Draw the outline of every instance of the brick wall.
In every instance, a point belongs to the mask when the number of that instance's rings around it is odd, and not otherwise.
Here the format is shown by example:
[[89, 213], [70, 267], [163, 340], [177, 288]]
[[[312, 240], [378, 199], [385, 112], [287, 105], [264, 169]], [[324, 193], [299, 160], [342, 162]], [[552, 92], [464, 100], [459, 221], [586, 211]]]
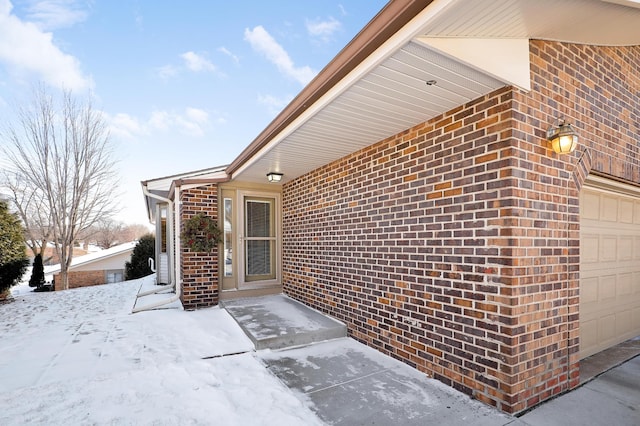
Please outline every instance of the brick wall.
[[[97, 270], [93, 271], [72, 271], [68, 272], [69, 289], [76, 288], [105, 284], [107, 281], [104, 270]], [[56, 291], [62, 290], [62, 282], [59, 274], [54, 274], [55, 286]]]
[[520, 130], [531, 138], [543, 137], [543, 132], [555, 117], [564, 117], [576, 127], [581, 138], [578, 150], [570, 161], [575, 167], [578, 157], [586, 150], [591, 162], [591, 171], [621, 179], [633, 184], [640, 183], [640, 46], [626, 47], [600, 47], [538, 41], [530, 42], [533, 91], [527, 94], [518, 92], [515, 98], [519, 112]]
[[[512, 211], [518, 220], [520, 267], [514, 270], [513, 280], [518, 283], [517, 305], [513, 309], [523, 331], [518, 333], [517, 361], [513, 368], [514, 376], [513, 393], [519, 397], [514, 410], [525, 409], [568, 388], [563, 383], [566, 378], [570, 389], [578, 385], [579, 379], [579, 268], [580, 264], [579, 205], [579, 192], [588, 173], [596, 173], [634, 184], [640, 184], [640, 47], [600, 47], [541, 41], [530, 41], [532, 92], [514, 91], [514, 142], [518, 148], [519, 182], [518, 208]], [[578, 149], [570, 156], [549, 155], [539, 144], [551, 122], [563, 117], [577, 129], [581, 140]], [[525, 227], [522, 221], [525, 216], [534, 220]]]
[[[182, 284], [181, 300], [184, 308], [189, 310], [217, 305], [219, 297], [219, 261], [217, 249], [211, 253], [198, 253], [192, 252], [182, 244], [180, 249]], [[180, 192], [180, 217], [181, 223], [198, 213], [203, 213], [217, 221], [218, 218], [218, 203], [217, 184], [190, 189], [185, 189]]]
[[[346, 322], [351, 336], [405, 362], [470, 395], [513, 414], [578, 384], [579, 232], [578, 189], [591, 168], [637, 182], [638, 114], [638, 48], [598, 48], [533, 41], [531, 45], [533, 89], [529, 94], [513, 88], [502, 89], [287, 183], [283, 191], [283, 282], [286, 293]], [[545, 142], [545, 132], [560, 112], [580, 130], [581, 146], [592, 150], [562, 157], [552, 153]]]

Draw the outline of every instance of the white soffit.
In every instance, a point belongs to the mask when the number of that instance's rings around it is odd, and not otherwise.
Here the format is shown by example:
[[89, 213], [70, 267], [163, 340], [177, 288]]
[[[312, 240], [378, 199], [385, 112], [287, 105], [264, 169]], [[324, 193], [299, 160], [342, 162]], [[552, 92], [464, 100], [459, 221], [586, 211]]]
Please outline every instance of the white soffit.
[[[234, 180], [264, 182], [268, 171], [284, 172], [283, 183], [287, 181], [483, 95], [507, 84], [530, 90], [528, 39], [539, 39], [599, 45], [640, 45], [640, 8], [635, 0], [435, 0], [328, 92], [240, 167], [233, 175]], [[425, 81], [437, 80], [436, 85], [426, 86]]]
[[[356, 81], [348, 88], [289, 133], [280, 142], [265, 149], [253, 164], [235, 175], [242, 175], [241, 180], [259, 182], [265, 182], [267, 171], [276, 171], [284, 173], [283, 183], [287, 181], [427, 120], [504, 86], [505, 82], [421, 43], [409, 42]], [[428, 85], [429, 80], [435, 80], [436, 84]]]
[[530, 76], [529, 41], [527, 38], [515, 39], [489, 39], [417, 37], [416, 41], [436, 49], [445, 54], [461, 61], [468, 65], [487, 73], [499, 79], [521, 88], [527, 91], [531, 91]]
[[549, 40], [596, 45], [626, 46], [640, 44], [640, 6], [637, 1], [609, 0], [455, 0], [426, 25], [423, 35], [435, 37], [478, 38], [523, 38]]

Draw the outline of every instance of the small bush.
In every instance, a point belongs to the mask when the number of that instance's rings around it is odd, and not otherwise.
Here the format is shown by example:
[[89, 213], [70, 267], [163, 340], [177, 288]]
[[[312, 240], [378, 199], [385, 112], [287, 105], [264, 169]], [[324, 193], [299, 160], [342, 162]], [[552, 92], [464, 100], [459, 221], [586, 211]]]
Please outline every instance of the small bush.
[[42, 256], [40, 253], [35, 256], [33, 263], [32, 273], [29, 282], [29, 287], [37, 287], [43, 284], [45, 281], [43, 262]]
[[9, 288], [18, 283], [25, 272], [29, 264], [29, 259], [25, 257], [26, 258], [13, 260], [0, 265], [0, 295], [6, 292]]
[[155, 261], [155, 237], [151, 234], [147, 234], [140, 238], [132, 253], [130, 262], [126, 262], [125, 267], [125, 280], [131, 280], [144, 277], [152, 273], [147, 260], [152, 257]]
[[9, 211], [7, 203], [0, 199], [0, 296], [7, 293], [10, 287], [18, 283], [24, 274], [29, 263], [28, 259], [25, 252], [26, 247], [25, 245], [22, 225], [17, 216]]

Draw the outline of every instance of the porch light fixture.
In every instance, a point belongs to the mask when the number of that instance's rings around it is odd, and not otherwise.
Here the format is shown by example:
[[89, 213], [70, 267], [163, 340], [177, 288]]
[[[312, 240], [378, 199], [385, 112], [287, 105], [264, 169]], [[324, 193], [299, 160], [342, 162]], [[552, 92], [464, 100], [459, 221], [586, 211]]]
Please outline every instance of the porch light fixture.
[[554, 152], [560, 154], [570, 153], [574, 151], [578, 142], [578, 136], [576, 131], [570, 124], [566, 124], [563, 119], [558, 121], [558, 126], [552, 126], [547, 132], [547, 139], [551, 142], [551, 146]]
[[267, 174], [268, 181], [272, 183], [276, 183], [280, 182], [283, 176], [283, 174], [281, 173], [275, 172], [271, 172]]

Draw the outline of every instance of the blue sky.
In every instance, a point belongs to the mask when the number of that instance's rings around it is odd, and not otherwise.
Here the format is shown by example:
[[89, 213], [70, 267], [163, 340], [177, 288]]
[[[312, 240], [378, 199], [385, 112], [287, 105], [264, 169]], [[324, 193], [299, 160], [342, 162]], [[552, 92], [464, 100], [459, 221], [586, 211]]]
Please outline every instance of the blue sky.
[[95, 108], [104, 112], [119, 159], [123, 211], [116, 219], [132, 223], [147, 222], [139, 181], [229, 163], [238, 155], [277, 114], [362, 28], [387, 2], [383, 0], [279, 0], [275, 1], [155, 0], [124, 1], [120, 0], [0, 0], [0, 121], [11, 121], [15, 105], [31, 100], [34, 84], [44, 83], [53, 92], [64, 87], [81, 96], [91, 93]]

